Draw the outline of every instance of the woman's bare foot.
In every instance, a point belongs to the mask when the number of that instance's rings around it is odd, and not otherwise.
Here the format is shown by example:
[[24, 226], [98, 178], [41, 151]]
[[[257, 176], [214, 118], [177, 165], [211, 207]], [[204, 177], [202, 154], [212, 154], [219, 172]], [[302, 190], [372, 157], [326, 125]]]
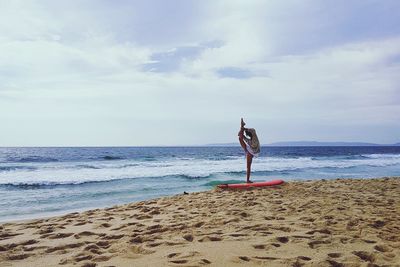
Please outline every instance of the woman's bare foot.
[[241, 128], [243, 128], [246, 124], [243, 120], [243, 118], [241, 118]]
[[253, 181], [249, 180], [247, 180], [247, 183], [253, 183]]
[[245, 128], [243, 127], [247, 124], [243, 121], [243, 118], [241, 118], [241, 126], [240, 130], [238, 134], [239, 138], [242, 134], [243, 136], [243, 132]]

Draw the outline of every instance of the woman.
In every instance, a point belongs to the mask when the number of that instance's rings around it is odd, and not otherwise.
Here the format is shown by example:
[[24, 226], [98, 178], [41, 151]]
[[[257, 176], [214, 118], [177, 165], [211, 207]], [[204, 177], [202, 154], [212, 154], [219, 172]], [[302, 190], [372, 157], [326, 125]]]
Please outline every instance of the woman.
[[252, 183], [250, 180], [251, 165], [252, 163], [253, 157], [257, 157], [260, 152], [260, 145], [255, 129], [251, 128], [245, 128], [244, 126], [246, 125], [242, 117], [241, 121], [241, 125], [240, 130], [238, 134], [240, 143], [245, 152], [246, 156], [247, 164], [247, 183]]

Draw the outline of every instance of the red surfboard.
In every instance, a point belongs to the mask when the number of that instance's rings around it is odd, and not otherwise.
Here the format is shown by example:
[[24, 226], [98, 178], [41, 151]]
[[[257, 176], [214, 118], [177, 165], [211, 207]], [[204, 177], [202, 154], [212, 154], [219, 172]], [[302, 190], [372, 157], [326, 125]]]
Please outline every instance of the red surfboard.
[[242, 188], [257, 187], [261, 187], [279, 185], [285, 182], [282, 180], [271, 180], [273, 181], [258, 182], [250, 183], [232, 184], [222, 184], [216, 186], [219, 188]]

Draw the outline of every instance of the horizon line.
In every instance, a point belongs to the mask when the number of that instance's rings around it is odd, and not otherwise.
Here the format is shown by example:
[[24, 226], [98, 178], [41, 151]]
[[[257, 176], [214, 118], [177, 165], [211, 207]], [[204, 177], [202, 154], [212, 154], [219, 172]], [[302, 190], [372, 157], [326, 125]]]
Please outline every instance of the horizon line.
[[[172, 145], [40, 145], [36, 146], [30, 145], [26, 146], [18, 145], [10, 145], [4, 146], [0, 145], [0, 148], [101, 148], [108, 147], [112, 148], [123, 147], [144, 147], [142, 148], [151, 147], [207, 147], [224, 146], [231, 147], [236, 146], [240, 146], [240, 143], [230, 142], [224, 143], [198, 144]], [[295, 146], [309, 146], [299, 144], [300, 143], [310, 143], [321, 144], [325, 143], [329, 145], [330, 144], [336, 144], [340, 143], [347, 144], [357, 144], [362, 147], [364, 143], [367, 146], [390, 146], [399, 145], [400, 142], [392, 143], [377, 143], [358, 141], [279, 141], [263, 144], [260, 146], [291, 146], [290, 143], [299, 145]], [[286, 142], [289, 145], [285, 145]]]

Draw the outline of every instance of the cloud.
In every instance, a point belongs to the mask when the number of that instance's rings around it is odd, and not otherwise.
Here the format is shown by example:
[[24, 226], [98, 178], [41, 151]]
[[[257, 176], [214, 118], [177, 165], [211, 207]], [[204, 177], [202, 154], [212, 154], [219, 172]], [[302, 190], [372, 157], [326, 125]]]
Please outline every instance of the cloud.
[[203, 45], [186, 46], [174, 48], [168, 51], [158, 52], [151, 54], [150, 58], [151, 62], [143, 65], [143, 71], [162, 72], [171, 72], [175, 71], [180, 70], [181, 65], [185, 62], [190, 61], [197, 58], [205, 49], [210, 48], [218, 47], [219, 44], [217, 40], [212, 42], [209, 42]]
[[232, 67], [227, 67], [217, 70], [217, 74], [222, 77], [228, 77], [240, 79], [244, 79], [252, 77], [253, 75], [249, 70], [240, 68]]
[[4, 145], [125, 145], [186, 144], [229, 142], [235, 139], [238, 118], [244, 116], [264, 137], [265, 142], [293, 139], [350, 140], [381, 142], [396, 142], [400, 109], [400, 82], [398, 75], [400, 68], [400, 20], [396, 13], [399, 6], [398, 1], [354, 1], [350, 3], [343, 1], [230, 1], [148, 1], [142, 2], [120, 1], [89, 1], [81, 2], [59, 1], [2, 1], [0, 9], [0, 122], [3, 127], [0, 137]]

